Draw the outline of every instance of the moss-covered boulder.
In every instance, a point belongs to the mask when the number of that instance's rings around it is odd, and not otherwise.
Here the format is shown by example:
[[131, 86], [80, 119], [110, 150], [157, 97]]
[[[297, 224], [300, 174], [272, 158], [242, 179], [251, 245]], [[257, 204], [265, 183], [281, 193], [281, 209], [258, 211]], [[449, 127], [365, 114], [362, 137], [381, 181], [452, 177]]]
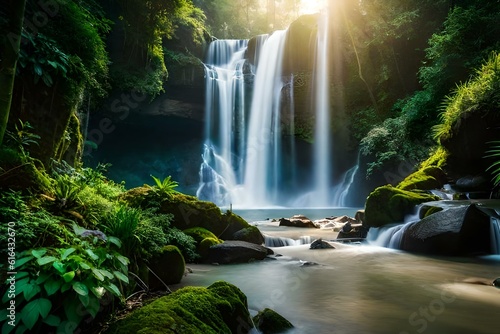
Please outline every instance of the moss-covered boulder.
[[176, 246], [168, 245], [163, 247], [159, 253], [154, 255], [149, 264], [149, 267], [159, 278], [152, 274], [148, 274], [148, 281], [150, 289], [160, 289], [165, 288], [161, 280], [166, 284], [175, 284], [180, 282], [185, 272], [185, 262], [181, 252]]
[[264, 310], [259, 312], [256, 316], [253, 317], [253, 321], [257, 329], [264, 334], [273, 334], [282, 333], [294, 327], [289, 321], [279, 314], [271, 309], [265, 308]]
[[3, 170], [0, 174], [0, 189], [9, 189], [23, 191], [27, 189], [42, 193], [50, 193], [51, 189], [51, 181], [48, 175], [47, 175], [41, 162], [35, 159], [26, 162], [22, 160], [17, 151], [7, 148], [2, 148], [0, 155], [0, 166]]
[[262, 234], [258, 228], [254, 226], [250, 226], [246, 228], [244, 228], [234, 233], [231, 239], [233, 240], [237, 240], [244, 241], [260, 245], [264, 243], [264, 238]]
[[429, 166], [415, 172], [411, 174], [398, 184], [397, 188], [404, 190], [413, 190], [417, 189], [422, 190], [429, 190], [438, 189], [442, 187], [446, 182], [447, 178], [445, 172], [439, 167], [433, 166]]
[[210, 247], [224, 242], [220, 239], [210, 231], [204, 228], [200, 227], [195, 227], [182, 231], [186, 234], [192, 237], [196, 241], [197, 245], [197, 251], [200, 256], [202, 261], [206, 260], [208, 256], [208, 251]]
[[218, 281], [207, 288], [201, 287], [187, 287], [179, 290], [167, 296], [160, 298], [145, 306], [131, 313], [126, 317], [111, 325], [105, 333], [110, 334], [133, 334], [140, 333], [157, 334], [174, 333], [191, 334], [248, 333], [252, 327], [246, 297], [237, 287], [226, 282]]
[[368, 197], [365, 206], [365, 223], [367, 227], [379, 227], [386, 224], [403, 221], [405, 216], [412, 213], [415, 207], [419, 204], [430, 201], [439, 200], [439, 197], [427, 193], [422, 191], [409, 191], [396, 188], [390, 185], [386, 185], [375, 189]]

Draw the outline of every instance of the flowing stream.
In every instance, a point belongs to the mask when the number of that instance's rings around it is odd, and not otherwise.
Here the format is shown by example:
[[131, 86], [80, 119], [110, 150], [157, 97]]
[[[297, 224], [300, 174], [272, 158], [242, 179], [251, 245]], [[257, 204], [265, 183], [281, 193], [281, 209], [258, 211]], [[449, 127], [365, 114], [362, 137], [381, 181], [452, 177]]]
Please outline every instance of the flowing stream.
[[[420, 256], [382, 247], [367, 245], [347, 245], [335, 243], [336, 249], [310, 250], [308, 245], [273, 248], [276, 253], [282, 256], [254, 263], [216, 266], [210, 265], [192, 265], [193, 272], [183, 279], [182, 285], [198, 285], [207, 286], [217, 280], [225, 280], [238, 286], [247, 296], [250, 310], [254, 313], [267, 307], [272, 308], [293, 323], [295, 328], [287, 333], [375, 333], [388, 334], [427, 333], [444, 334], [499, 333], [500, 323], [500, 290], [490, 286], [467, 283], [463, 281], [491, 281], [500, 276], [500, 255], [478, 258], [447, 258]], [[317, 229], [288, 229], [294, 233], [309, 234]], [[276, 211], [260, 212], [261, 220], [273, 215]], [[263, 224], [258, 226], [266, 234], [274, 231]], [[330, 210], [331, 214], [337, 215], [336, 210]]]

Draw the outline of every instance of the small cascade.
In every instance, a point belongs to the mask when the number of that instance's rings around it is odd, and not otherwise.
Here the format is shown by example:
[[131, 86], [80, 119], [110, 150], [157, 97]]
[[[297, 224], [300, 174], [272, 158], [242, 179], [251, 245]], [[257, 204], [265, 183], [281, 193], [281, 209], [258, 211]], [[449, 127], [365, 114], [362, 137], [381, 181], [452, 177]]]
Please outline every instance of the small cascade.
[[295, 239], [283, 237], [279, 237], [269, 236], [264, 234], [265, 244], [266, 247], [276, 247], [295, 246], [307, 244], [310, 244], [312, 241], [310, 236], [302, 236], [298, 239]]
[[333, 207], [346, 207], [350, 205], [347, 201], [347, 197], [353, 183], [355, 176], [358, 171], [359, 167], [359, 153], [358, 155], [358, 159], [355, 166], [354, 166], [345, 173], [339, 186], [335, 189], [334, 196]]
[[403, 223], [395, 225], [379, 227], [380, 228], [370, 228], [366, 238], [366, 242], [370, 245], [383, 247], [395, 249], [400, 249], [401, 240], [406, 230], [416, 222], [418, 222], [421, 205], [416, 207], [415, 213], [406, 217]]

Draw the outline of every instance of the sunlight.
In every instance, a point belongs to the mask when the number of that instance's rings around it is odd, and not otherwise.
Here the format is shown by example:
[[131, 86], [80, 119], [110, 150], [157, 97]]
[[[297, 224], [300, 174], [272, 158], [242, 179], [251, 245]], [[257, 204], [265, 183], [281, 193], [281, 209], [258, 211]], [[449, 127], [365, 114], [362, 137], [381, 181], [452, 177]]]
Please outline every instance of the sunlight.
[[317, 13], [322, 11], [326, 6], [327, 4], [327, 0], [301, 0], [299, 13], [300, 15]]

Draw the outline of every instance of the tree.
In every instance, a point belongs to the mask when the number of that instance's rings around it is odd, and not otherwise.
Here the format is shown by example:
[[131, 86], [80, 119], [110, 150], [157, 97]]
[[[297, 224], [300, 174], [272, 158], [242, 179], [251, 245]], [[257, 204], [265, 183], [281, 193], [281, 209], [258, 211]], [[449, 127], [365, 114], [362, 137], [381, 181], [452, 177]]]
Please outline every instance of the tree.
[[0, 13], [0, 26], [2, 33], [2, 37], [0, 37], [0, 55], [2, 55], [0, 66], [0, 146], [2, 145], [3, 139], [7, 125], [12, 99], [12, 95], [16, 71], [16, 67], [20, 48], [21, 36], [26, 0], [3, 0], [3, 6]]

